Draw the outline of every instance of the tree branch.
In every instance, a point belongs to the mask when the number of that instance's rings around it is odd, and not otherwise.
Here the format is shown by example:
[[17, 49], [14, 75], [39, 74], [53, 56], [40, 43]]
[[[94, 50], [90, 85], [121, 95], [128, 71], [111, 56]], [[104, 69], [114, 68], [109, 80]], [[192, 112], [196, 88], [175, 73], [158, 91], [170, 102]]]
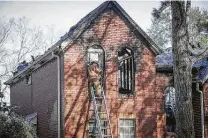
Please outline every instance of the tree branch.
[[191, 5], [191, 1], [189, 0], [187, 0], [186, 7], [186, 13], [185, 11], [187, 18], [189, 16]]
[[[196, 46], [194, 44], [190, 43], [188, 44], [193, 48], [188, 48], [188, 52], [193, 56], [194, 56], [195, 60], [199, 60], [203, 58], [208, 57], [208, 44], [207, 46], [202, 46], [204, 47], [205, 48], [196, 48]], [[200, 45], [198, 42], [199, 47], [201, 47], [203, 47], [201, 46]], [[191, 49], [193, 50], [190, 50]]]
[[161, 4], [159, 9], [154, 8], [152, 14], [152, 16], [156, 18], [160, 18], [161, 17], [161, 13], [167, 8], [171, 6], [171, 1], [169, 0], [164, 0], [166, 1], [161, 1]]

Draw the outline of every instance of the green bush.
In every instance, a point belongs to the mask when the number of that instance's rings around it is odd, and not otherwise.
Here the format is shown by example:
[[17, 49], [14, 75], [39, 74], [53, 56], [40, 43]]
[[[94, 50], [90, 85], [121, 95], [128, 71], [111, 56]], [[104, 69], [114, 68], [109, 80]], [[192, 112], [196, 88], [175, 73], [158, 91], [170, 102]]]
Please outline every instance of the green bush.
[[15, 113], [9, 115], [0, 111], [0, 138], [37, 138], [36, 132], [35, 131], [32, 126], [21, 117], [16, 115], [17, 114], [13, 114]]

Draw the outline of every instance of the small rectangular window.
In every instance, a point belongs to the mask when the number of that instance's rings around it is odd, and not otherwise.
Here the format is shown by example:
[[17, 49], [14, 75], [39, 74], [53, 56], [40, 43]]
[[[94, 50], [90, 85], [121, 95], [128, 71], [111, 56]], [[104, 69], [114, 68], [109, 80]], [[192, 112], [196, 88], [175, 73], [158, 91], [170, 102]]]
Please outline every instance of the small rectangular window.
[[135, 138], [135, 119], [120, 119], [119, 122], [119, 138]]
[[95, 120], [90, 120], [89, 123], [89, 137], [91, 138], [96, 137], [98, 131], [97, 130]]
[[[89, 137], [92, 138], [98, 138], [99, 134], [98, 128], [97, 124], [95, 120], [90, 120], [89, 123]], [[101, 120], [101, 126], [103, 129], [106, 125], [105, 122]], [[107, 133], [107, 132], [104, 128], [104, 130], [102, 130], [102, 132], [105, 136]]]

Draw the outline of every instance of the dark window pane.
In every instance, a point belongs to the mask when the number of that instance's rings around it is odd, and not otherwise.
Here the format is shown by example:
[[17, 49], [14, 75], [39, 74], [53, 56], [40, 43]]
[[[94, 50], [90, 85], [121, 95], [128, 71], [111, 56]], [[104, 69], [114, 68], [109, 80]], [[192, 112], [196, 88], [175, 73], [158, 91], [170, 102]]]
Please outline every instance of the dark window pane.
[[168, 132], [175, 132], [176, 124], [174, 112], [175, 112], [175, 91], [174, 87], [167, 87], [164, 92], [165, 96], [165, 105], [166, 121], [166, 127]]
[[134, 76], [133, 63], [134, 65], [133, 60], [134, 62], [133, 58], [133, 54], [132, 50], [131, 50], [128, 48], [123, 48], [118, 51], [118, 60], [119, 64], [118, 62], [119, 68], [118, 66], [119, 78], [119, 93], [122, 94], [133, 94]]

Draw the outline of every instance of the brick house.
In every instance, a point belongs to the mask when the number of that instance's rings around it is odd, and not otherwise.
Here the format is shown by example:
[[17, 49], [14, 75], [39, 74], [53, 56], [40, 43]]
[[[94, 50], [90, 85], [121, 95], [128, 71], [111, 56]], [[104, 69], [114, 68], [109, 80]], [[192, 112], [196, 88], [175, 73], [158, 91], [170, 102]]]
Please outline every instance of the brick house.
[[[10, 85], [11, 95], [11, 105], [19, 107], [16, 112], [24, 116], [37, 119], [37, 132], [40, 138], [44, 138], [48, 137], [53, 138], [61, 137], [72, 138], [85, 138], [90, 137], [94, 116], [92, 101], [89, 91], [89, 87], [87, 67], [91, 61], [97, 61], [103, 70], [102, 75], [103, 88], [106, 96], [107, 106], [110, 118], [112, 129], [113, 137], [125, 137], [150, 138], [152, 137], [163, 138], [168, 124], [171, 126], [170, 131], [174, 131], [174, 119], [169, 119], [168, 107], [166, 112], [167, 101], [171, 102], [170, 91], [174, 92], [173, 83], [173, 77], [171, 64], [162, 61], [172, 57], [168, 54], [164, 53], [115, 1], [106, 1], [83, 18], [74, 26], [54, 45], [42, 55], [37, 58], [22, 70], [20, 70], [10, 79], [5, 84]], [[208, 133], [206, 126], [204, 130], [204, 115], [206, 105], [208, 105], [208, 95], [205, 94], [208, 89], [208, 84], [204, 81], [198, 80], [194, 81], [193, 90], [193, 99], [195, 114], [195, 127], [197, 136], [201, 137], [205, 129]], [[199, 89], [203, 90], [205, 98], [203, 102], [203, 95], [199, 93]]]

